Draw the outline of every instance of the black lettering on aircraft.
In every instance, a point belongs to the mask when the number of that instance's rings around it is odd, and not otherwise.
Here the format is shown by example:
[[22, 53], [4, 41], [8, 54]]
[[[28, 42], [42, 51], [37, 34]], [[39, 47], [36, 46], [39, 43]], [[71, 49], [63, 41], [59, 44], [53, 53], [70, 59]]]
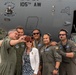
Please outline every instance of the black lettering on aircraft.
[[36, 2], [35, 1], [34, 6], [39, 7], [41, 7], [41, 3], [40, 2]]
[[32, 3], [30, 2], [20, 2], [20, 6], [22, 7], [26, 7]]

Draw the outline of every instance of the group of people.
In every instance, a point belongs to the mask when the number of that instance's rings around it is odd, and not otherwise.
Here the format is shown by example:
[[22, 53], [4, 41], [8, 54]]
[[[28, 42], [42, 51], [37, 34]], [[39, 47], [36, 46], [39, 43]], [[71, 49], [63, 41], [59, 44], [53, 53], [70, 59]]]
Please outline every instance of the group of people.
[[60, 40], [58, 43], [54, 41], [51, 40], [51, 34], [49, 33], [45, 33], [42, 37], [41, 32], [39, 29], [34, 29], [32, 32], [32, 36], [24, 35], [24, 29], [22, 27], [18, 27], [15, 29], [13, 29], [8, 32], [8, 35], [1, 40], [0, 41], [0, 54], [1, 58], [0, 67], [0, 75], [75, 75], [76, 73], [76, 46], [75, 42], [72, 42], [74, 41], [68, 39], [68, 31], [64, 29], [62, 29], [59, 31], [58, 36]]

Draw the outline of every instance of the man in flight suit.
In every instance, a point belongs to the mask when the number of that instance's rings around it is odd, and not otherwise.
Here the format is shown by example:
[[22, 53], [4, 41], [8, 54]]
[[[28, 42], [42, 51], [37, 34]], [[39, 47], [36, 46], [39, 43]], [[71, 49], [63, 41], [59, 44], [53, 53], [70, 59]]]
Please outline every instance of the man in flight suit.
[[7, 35], [0, 43], [1, 51], [1, 57], [0, 70], [0, 75], [14, 75], [16, 63], [16, 51], [14, 47], [14, 45], [17, 45], [15, 44], [22, 42], [26, 42], [22, 39], [26, 38], [23, 36], [18, 39], [18, 33], [14, 28], [12, 31], [11, 29], [8, 33], [8, 37]]
[[68, 36], [68, 31], [64, 29], [61, 29], [59, 33], [59, 38], [60, 40], [59, 45], [60, 53], [62, 56], [62, 62], [60, 66], [60, 70], [59, 68], [60, 75], [76, 75], [76, 44], [72, 41], [67, 38]]
[[[39, 29], [35, 29], [32, 31], [32, 35], [34, 39], [34, 45], [37, 49], [38, 47], [39, 53], [40, 51], [40, 50], [43, 46], [44, 45], [42, 40], [41, 31]], [[54, 46], [58, 43], [57, 42], [53, 41], [51, 41], [50, 45]]]
[[41, 31], [39, 29], [35, 29], [32, 31], [32, 35], [34, 39], [34, 45], [37, 49], [38, 47], [39, 53], [41, 48], [42, 48], [43, 44], [41, 35]]
[[[15, 75], [22, 75], [22, 56], [25, 48], [25, 44], [26, 43], [22, 42], [15, 45], [17, 60], [16, 67]], [[16, 29], [18, 33], [18, 36], [19, 38], [24, 35], [24, 29], [20, 26], [19, 25]]]
[[[40, 51], [43, 46], [44, 46], [41, 34], [41, 31], [38, 29], [34, 29], [32, 32], [32, 37], [33, 35], [34, 42], [33, 42], [35, 47], [38, 48], [39, 52], [40, 55]], [[57, 43], [53, 41], [53, 42], [50, 43], [50, 45], [56, 45]], [[38, 74], [38, 75], [40, 75], [42, 74], [39, 74], [40, 72], [39, 70]], [[41, 67], [40, 65], [40, 69], [41, 71]]]

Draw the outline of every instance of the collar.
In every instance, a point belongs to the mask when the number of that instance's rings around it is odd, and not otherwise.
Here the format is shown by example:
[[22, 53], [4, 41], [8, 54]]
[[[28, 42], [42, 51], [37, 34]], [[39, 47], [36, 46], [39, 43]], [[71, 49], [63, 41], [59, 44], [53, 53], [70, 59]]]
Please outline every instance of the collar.
[[38, 45], [41, 41], [42, 43], [42, 38], [41, 36], [39, 40], [35, 40], [35, 42], [38, 42]]

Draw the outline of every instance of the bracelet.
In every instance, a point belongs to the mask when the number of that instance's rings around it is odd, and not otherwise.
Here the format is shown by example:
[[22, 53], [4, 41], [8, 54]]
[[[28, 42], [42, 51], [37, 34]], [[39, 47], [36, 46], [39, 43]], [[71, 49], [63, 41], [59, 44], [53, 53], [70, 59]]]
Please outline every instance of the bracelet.
[[54, 69], [58, 71], [59, 69], [60, 68], [56, 68]]

